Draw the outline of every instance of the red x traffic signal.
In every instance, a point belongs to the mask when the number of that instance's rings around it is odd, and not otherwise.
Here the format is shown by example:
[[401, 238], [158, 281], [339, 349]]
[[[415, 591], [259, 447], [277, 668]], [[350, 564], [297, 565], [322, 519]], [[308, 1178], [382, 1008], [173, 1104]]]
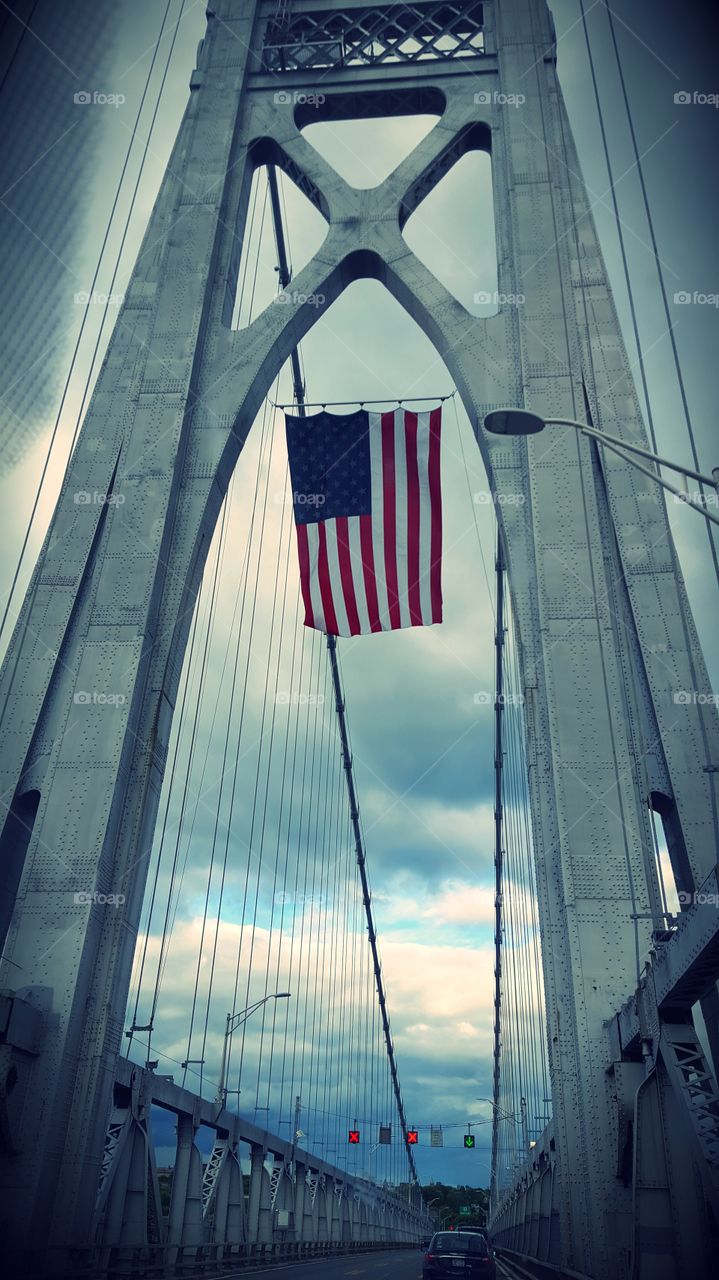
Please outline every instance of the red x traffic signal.
[[360, 1143], [360, 1131], [356, 1130], [349, 1130], [348, 1135], [348, 1140], [349, 1144], [356, 1145]]
[[414, 1130], [407, 1130], [407, 1141], [409, 1145], [414, 1145], [418, 1144], [418, 1131]]

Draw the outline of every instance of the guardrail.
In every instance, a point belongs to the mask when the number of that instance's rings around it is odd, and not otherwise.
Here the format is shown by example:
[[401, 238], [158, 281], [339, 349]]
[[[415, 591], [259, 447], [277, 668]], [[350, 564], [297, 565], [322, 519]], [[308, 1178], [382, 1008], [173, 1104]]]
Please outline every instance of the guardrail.
[[585, 1274], [565, 1269], [559, 1266], [538, 1260], [532, 1257], [509, 1249], [495, 1248], [495, 1253], [499, 1262], [504, 1263], [513, 1280], [545, 1280], [589, 1280], [593, 1279]]

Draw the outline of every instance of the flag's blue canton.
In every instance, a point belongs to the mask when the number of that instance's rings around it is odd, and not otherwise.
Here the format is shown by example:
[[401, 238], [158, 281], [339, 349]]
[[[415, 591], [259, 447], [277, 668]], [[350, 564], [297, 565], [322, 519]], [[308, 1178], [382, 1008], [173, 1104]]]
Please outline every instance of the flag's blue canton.
[[343, 516], [356, 516], [371, 513], [371, 470], [368, 412], [360, 410], [346, 416], [322, 412], [305, 418], [286, 416], [287, 440], [295, 519], [298, 524], [308, 524]]

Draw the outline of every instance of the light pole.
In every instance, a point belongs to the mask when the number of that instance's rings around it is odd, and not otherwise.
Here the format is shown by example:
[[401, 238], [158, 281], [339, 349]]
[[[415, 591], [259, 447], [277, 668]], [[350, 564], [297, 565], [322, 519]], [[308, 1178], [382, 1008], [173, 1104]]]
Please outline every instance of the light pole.
[[719, 524], [719, 516], [694, 503], [690, 497], [655, 472], [626, 454], [636, 454], [708, 486], [719, 494], [719, 468], [715, 468], [711, 477], [668, 460], [650, 451], [615, 436], [609, 435], [574, 419], [554, 417], [545, 419], [525, 409], [507, 408], [490, 412], [484, 419], [485, 429], [495, 434], [518, 436], [536, 434], [549, 425], [570, 426], [584, 435], [597, 440], [605, 447], [619, 456], [684, 502], [700, 511], [708, 521]]
[[236, 1014], [227, 1013], [226, 1028], [224, 1036], [219, 1082], [216, 1097], [216, 1101], [224, 1107], [227, 1097], [226, 1076], [229, 1041], [234, 1031], [241, 1025], [257, 1010], [271, 1000], [287, 999], [291, 996], [291, 992], [281, 992], [267, 995]]
[[[491, 1106], [498, 1114], [500, 1118], [508, 1120], [520, 1126], [521, 1126], [515, 1115], [505, 1111], [491, 1099], [487, 1097], [478, 1097], [475, 1100], [484, 1102]], [[523, 1098], [521, 1101], [526, 1102]]]
[[425, 1203], [425, 1208], [427, 1217], [430, 1218], [433, 1216], [430, 1213], [431, 1206], [442, 1198], [439, 1196], [437, 1196]]
[[[491, 1106], [498, 1117], [507, 1121], [513, 1124], [522, 1131], [522, 1137], [525, 1151], [529, 1151], [529, 1139], [526, 1124], [526, 1100], [523, 1096], [520, 1100], [520, 1106], [522, 1115], [522, 1119], [518, 1120], [515, 1114], [508, 1113], [491, 1099], [487, 1097], [478, 1097], [475, 1100], [484, 1102]], [[493, 1206], [493, 1195], [490, 1195], [490, 1211]], [[493, 1174], [492, 1183], [493, 1188], [495, 1185], [495, 1178]]]

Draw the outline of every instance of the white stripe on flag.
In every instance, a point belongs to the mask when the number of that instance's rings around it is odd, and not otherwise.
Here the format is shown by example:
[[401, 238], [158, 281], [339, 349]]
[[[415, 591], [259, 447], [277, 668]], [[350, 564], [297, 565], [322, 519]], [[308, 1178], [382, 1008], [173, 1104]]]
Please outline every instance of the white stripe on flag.
[[366, 595], [360, 540], [360, 519], [357, 515], [348, 518], [348, 538], [357, 609], [362, 634], [370, 632], [370, 623]]
[[409, 573], [408, 556], [408, 512], [405, 410], [400, 406], [394, 414], [395, 494], [395, 514], [396, 534], [395, 539], [399, 606], [401, 627], [407, 627], [411, 625], [408, 590]]
[[379, 619], [382, 630], [391, 630], [385, 567], [384, 538], [384, 503], [382, 449], [382, 414], [372, 412], [368, 414], [371, 464], [371, 490], [372, 536]]
[[326, 539], [329, 574], [338, 632], [339, 636], [351, 636], [341, 577], [337, 537], [337, 518], [331, 518], [325, 521]]
[[432, 623], [430, 568], [431, 552], [431, 507], [429, 485], [429, 453], [430, 431], [430, 413], [426, 411], [418, 414], [417, 448], [418, 464], [420, 519], [420, 552], [419, 556], [420, 574], [420, 603], [423, 624], [428, 625]]
[[325, 621], [319, 582], [318, 568], [319, 548], [319, 528], [316, 522], [306, 524], [309, 556], [309, 587], [315, 628], [322, 630], [326, 629]]

